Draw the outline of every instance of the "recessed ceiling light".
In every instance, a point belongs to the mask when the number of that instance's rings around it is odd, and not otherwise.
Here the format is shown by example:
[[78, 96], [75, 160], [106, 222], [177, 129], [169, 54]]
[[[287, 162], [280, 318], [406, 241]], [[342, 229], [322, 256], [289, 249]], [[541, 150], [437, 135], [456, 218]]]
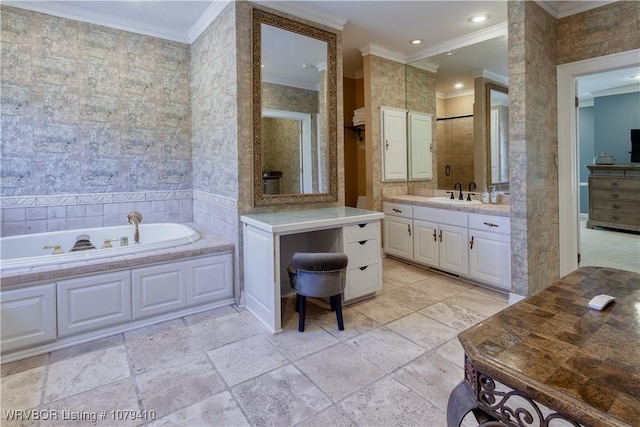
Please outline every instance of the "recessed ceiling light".
[[459, 89], [463, 87], [464, 86], [463, 83], [455, 83], [453, 86], [454, 88]]
[[640, 74], [636, 75], [635, 75], [631, 77], [631, 78], [640, 80]]
[[422, 43], [423, 41], [420, 39], [413, 39], [415, 40], [411, 40], [411, 44], [417, 45]]
[[450, 51], [446, 53], [446, 56], [452, 56], [453, 54], [454, 53]]
[[469, 18], [469, 22], [474, 23], [480, 23], [485, 21], [489, 19], [488, 15], [486, 15], [482, 14], [484, 15], [479, 15], [473, 16]]

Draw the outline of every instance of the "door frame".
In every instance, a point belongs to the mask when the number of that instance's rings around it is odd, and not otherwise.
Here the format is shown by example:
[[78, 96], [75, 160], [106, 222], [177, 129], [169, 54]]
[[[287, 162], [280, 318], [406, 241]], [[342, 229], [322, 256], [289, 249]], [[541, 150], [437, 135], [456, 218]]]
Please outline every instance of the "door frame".
[[559, 269], [561, 278], [578, 268], [579, 238], [579, 184], [577, 122], [577, 117], [575, 105], [576, 94], [576, 77], [635, 66], [640, 66], [640, 49], [633, 50], [574, 62], [557, 66], [557, 115], [558, 137], [558, 186], [559, 208]]

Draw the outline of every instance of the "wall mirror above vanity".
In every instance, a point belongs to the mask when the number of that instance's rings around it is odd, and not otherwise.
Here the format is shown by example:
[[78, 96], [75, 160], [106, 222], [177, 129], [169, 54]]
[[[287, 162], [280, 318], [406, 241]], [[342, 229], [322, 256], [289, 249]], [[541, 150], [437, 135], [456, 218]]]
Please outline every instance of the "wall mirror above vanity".
[[487, 185], [508, 185], [509, 177], [509, 122], [508, 118], [509, 110], [509, 103], [508, 88], [503, 86], [491, 83], [486, 83], [486, 126], [487, 178]]
[[[484, 186], [499, 184], [502, 189], [508, 189], [508, 108], [507, 69], [507, 39], [505, 26], [504, 34], [410, 63], [407, 68], [413, 67], [436, 73], [435, 90], [438, 96], [434, 133], [433, 166], [434, 189], [451, 190], [457, 181], [462, 182], [465, 189], [470, 181], [475, 181], [480, 192]], [[414, 105], [420, 102], [415, 91], [407, 89], [407, 104]], [[454, 89], [454, 83], [463, 82], [463, 89]], [[493, 144], [489, 141], [493, 135]]]
[[334, 202], [338, 200], [337, 175], [337, 34], [253, 8], [252, 26], [253, 134], [253, 152], [254, 206], [288, 205], [305, 203]]

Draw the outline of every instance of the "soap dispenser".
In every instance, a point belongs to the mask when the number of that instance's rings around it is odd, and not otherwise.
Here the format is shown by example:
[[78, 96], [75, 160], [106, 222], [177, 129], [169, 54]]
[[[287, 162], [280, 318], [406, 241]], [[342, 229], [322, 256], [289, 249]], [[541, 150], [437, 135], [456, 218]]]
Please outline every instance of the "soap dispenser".
[[487, 204], [489, 204], [490, 200], [490, 196], [487, 188], [485, 186], [482, 196], [482, 203]]
[[491, 203], [493, 204], [497, 204], [498, 200], [498, 194], [496, 190], [495, 186], [493, 186], [492, 189], [490, 196]]

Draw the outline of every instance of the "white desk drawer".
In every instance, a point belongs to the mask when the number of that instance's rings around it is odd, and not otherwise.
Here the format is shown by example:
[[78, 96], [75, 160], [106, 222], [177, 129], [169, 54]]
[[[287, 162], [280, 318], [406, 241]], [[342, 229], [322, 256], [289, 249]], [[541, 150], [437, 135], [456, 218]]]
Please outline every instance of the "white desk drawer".
[[378, 238], [365, 240], [357, 242], [348, 243], [345, 252], [349, 259], [348, 268], [361, 267], [373, 263], [378, 262], [380, 257], [380, 242]]
[[374, 222], [370, 222], [359, 224], [353, 225], [349, 225], [344, 227], [344, 241], [347, 243], [355, 242], [379, 237], [379, 220]]
[[379, 262], [358, 268], [349, 268], [347, 275], [347, 283], [344, 294], [344, 300], [347, 301], [367, 295], [372, 294], [382, 289], [381, 267], [380, 262]]

